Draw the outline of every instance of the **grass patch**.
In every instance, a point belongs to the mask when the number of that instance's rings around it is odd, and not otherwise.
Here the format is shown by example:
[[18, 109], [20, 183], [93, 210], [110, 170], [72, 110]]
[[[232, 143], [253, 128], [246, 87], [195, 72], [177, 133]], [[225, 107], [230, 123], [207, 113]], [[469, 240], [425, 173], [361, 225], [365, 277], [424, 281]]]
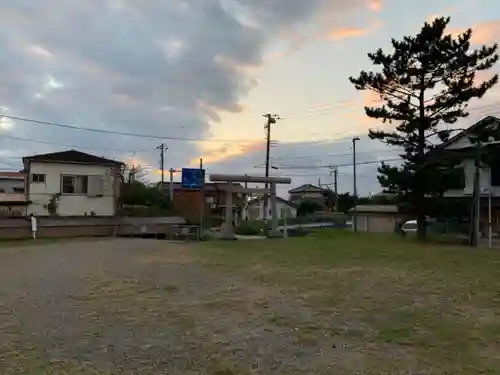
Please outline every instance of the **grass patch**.
[[[424, 244], [390, 235], [355, 234], [343, 231], [323, 231], [306, 238], [258, 242], [244, 241], [203, 244], [197, 251], [207, 267], [262, 286], [278, 288], [282, 294], [293, 298], [315, 314], [311, 324], [301, 324], [294, 316], [271, 312], [264, 315], [267, 324], [283, 327], [295, 327], [295, 341], [302, 345], [314, 345], [327, 334], [365, 348], [366, 358], [376, 365], [366, 373], [380, 373], [385, 361], [391, 360], [394, 365], [408, 368], [414, 365], [423, 372], [486, 373], [491, 369], [500, 369], [500, 357], [488, 354], [500, 349], [497, 334], [500, 328], [500, 252], [486, 249], [476, 249], [447, 245]], [[377, 345], [385, 350], [369, 350]]]

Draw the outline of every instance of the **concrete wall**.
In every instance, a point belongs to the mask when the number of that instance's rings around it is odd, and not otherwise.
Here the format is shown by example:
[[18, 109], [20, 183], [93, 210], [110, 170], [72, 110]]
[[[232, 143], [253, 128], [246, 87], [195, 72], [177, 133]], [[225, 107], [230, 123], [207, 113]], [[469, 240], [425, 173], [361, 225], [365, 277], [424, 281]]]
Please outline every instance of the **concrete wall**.
[[394, 232], [396, 221], [396, 217], [392, 215], [383, 215], [365, 214], [359, 213], [357, 217], [357, 226], [358, 230], [362, 232], [385, 233], [390, 233]]
[[[179, 217], [149, 218], [55, 218], [38, 217], [38, 225], [37, 238], [83, 237], [102, 236], [139, 235], [146, 233], [160, 233], [169, 234], [178, 231], [177, 226], [185, 223], [184, 219]], [[26, 218], [14, 219], [0, 219], [0, 239], [20, 239], [29, 238], [32, 236], [30, 221]]]
[[[30, 163], [30, 174], [28, 182], [27, 200], [32, 202], [28, 207], [28, 214], [33, 213], [40, 216], [49, 214], [46, 206], [54, 195], [61, 194], [59, 198], [57, 213], [60, 216], [83, 216], [93, 211], [96, 216], [113, 216], [116, 211], [116, 194], [119, 183], [119, 178], [114, 173], [114, 168], [107, 166], [78, 164], [40, 163]], [[62, 194], [61, 175], [75, 175], [100, 176], [103, 180], [103, 193], [100, 197], [83, 194]], [[45, 174], [45, 183], [36, 183], [32, 182], [32, 174]]]

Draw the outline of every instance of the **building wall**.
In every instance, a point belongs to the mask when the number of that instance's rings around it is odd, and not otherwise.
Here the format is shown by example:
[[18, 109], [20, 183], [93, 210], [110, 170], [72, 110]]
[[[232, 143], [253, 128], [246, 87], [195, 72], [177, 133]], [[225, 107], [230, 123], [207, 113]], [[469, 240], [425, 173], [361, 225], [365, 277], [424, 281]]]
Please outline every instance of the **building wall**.
[[291, 202], [296, 202], [306, 200], [318, 200], [323, 202], [324, 200], [324, 196], [322, 192], [312, 191], [313, 192], [304, 191], [303, 192], [297, 193], [291, 193], [289, 198]]
[[[445, 197], [460, 197], [466, 195], [473, 195], [474, 184], [475, 164], [474, 159], [466, 159], [461, 163], [461, 167], [464, 169], [465, 185], [465, 189], [456, 189], [450, 190], [445, 193]], [[480, 169], [480, 189], [486, 196], [488, 190], [491, 189], [492, 196], [496, 197], [500, 197], [500, 186], [491, 186], [491, 173], [490, 168], [486, 167]]]
[[[199, 223], [202, 200], [200, 190], [195, 190], [177, 189], [173, 191], [174, 201], [173, 201], [176, 212], [184, 217], [192, 223]], [[204, 212], [207, 215], [218, 211], [217, 215], [224, 217], [225, 197], [225, 191], [220, 191], [208, 190], [204, 192], [203, 200]], [[244, 206], [244, 201], [242, 197], [239, 197], [237, 193], [233, 193], [232, 202], [234, 209]], [[235, 213], [234, 219], [238, 220]]]
[[[475, 163], [474, 159], [470, 158], [465, 160], [461, 163], [461, 167], [464, 169], [465, 185], [465, 189], [458, 189], [450, 190], [445, 193], [445, 196], [454, 197], [459, 197], [465, 195], [472, 195], [474, 187], [474, 183]], [[490, 181], [491, 172], [489, 167], [480, 169], [480, 190], [483, 191], [491, 189], [492, 196], [500, 197], [500, 186], [491, 186]], [[461, 149], [472, 145], [468, 137], [469, 136], [464, 136], [445, 148], [449, 150]]]
[[364, 214], [360, 213], [357, 217], [357, 226], [358, 230], [362, 232], [383, 233], [390, 233], [394, 232], [395, 227], [396, 223], [396, 217], [392, 215], [384, 215]]
[[0, 191], [2, 195], [7, 194], [15, 194], [14, 189], [15, 188], [20, 188], [24, 189], [25, 187], [25, 183], [23, 178], [19, 179], [9, 178], [0, 178]]
[[[277, 215], [279, 220], [285, 217], [289, 218], [293, 218], [297, 216], [297, 211], [295, 208], [288, 205], [281, 201], [277, 201]], [[263, 220], [265, 215], [264, 214], [264, 201], [260, 199], [260, 201], [250, 206], [248, 210], [249, 214], [249, 219], [254, 220]], [[271, 212], [270, 201], [269, 204], [269, 211], [266, 219], [271, 219], [272, 217]]]
[[[61, 216], [80, 216], [89, 215], [93, 211], [96, 216], [113, 216], [116, 212], [116, 200], [119, 183], [119, 179], [113, 167], [96, 165], [52, 163], [31, 163], [29, 167], [30, 174], [28, 178], [27, 200], [32, 202], [28, 207], [28, 214], [45, 215], [50, 215], [46, 206], [54, 195], [60, 194], [58, 203], [57, 214]], [[76, 175], [101, 176], [103, 183], [103, 192], [102, 196], [91, 196], [84, 194], [62, 194], [61, 175]], [[32, 182], [32, 174], [45, 174], [45, 183], [36, 183]]]

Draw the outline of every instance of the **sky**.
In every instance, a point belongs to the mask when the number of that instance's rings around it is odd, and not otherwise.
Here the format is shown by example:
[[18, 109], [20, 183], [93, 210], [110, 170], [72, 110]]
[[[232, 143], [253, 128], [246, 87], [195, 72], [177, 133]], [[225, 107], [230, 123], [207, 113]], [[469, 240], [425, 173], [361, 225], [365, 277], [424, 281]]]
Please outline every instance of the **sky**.
[[[388, 48], [391, 39], [416, 34], [424, 23], [438, 16], [451, 16], [450, 33], [473, 27], [473, 42], [477, 45], [498, 42], [500, 35], [500, 2], [492, 0], [422, 0], [418, 2], [402, 0], [91, 0], [0, 0], [0, 107], [4, 115], [97, 129], [147, 135], [143, 137], [84, 131], [6, 118], [0, 118], [0, 169], [10, 170], [20, 168], [22, 156], [65, 150], [70, 148], [143, 166], [152, 182], [160, 180], [158, 144], [164, 143], [168, 148], [165, 154], [165, 169], [197, 166], [202, 157], [207, 173], [264, 174], [265, 149], [264, 134], [265, 113], [278, 114], [281, 118], [272, 128], [271, 175], [292, 177], [292, 185], [279, 188], [280, 195], [285, 196], [288, 189], [306, 183], [332, 184], [331, 167], [338, 166], [339, 192], [352, 192], [352, 138], [357, 136], [358, 192], [362, 195], [380, 192], [376, 177], [377, 161], [397, 159], [398, 152], [367, 138], [368, 129], [381, 126], [365, 116], [363, 107], [377, 99], [369, 93], [357, 92], [347, 78], [371, 67], [367, 54], [379, 47]], [[500, 89], [495, 88], [479, 102], [472, 103], [471, 116], [458, 125], [465, 128], [486, 115], [500, 115], [500, 108], [495, 105]]]

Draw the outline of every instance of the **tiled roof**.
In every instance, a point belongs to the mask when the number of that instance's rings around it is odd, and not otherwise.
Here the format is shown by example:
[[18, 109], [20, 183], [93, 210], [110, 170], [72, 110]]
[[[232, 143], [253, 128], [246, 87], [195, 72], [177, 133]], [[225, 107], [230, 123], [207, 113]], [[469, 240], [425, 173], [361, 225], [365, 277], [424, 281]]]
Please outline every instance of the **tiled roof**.
[[[355, 210], [359, 213], [398, 213], [398, 207], [395, 205], [357, 205]], [[349, 211], [349, 212], [353, 212], [354, 210], [352, 207]]]
[[326, 190], [322, 188], [321, 187], [310, 184], [306, 184], [292, 189], [287, 192], [292, 193], [299, 193], [308, 191], [310, 192], [314, 191], [317, 192], [322, 192]]
[[43, 162], [69, 162], [91, 164], [119, 165], [124, 163], [113, 160], [89, 154], [80, 151], [74, 150], [68, 150], [66, 151], [36, 155], [25, 157], [24, 156], [23, 160]]
[[0, 178], [20, 179], [24, 179], [25, 175], [26, 174], [22, 172], [4, 171], [0, 171]]

